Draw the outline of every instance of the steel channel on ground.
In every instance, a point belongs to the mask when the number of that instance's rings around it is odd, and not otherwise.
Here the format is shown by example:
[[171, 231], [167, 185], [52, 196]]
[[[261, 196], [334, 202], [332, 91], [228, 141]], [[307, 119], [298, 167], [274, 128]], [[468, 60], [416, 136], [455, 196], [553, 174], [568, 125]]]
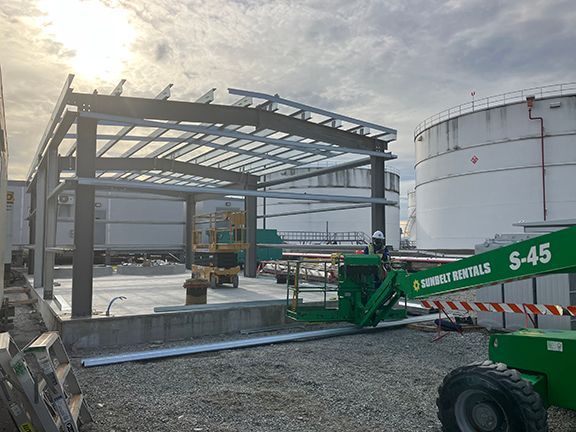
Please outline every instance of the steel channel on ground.
[[352, 326], [321, 330], [301, 332], [255, 338], [227, 341], [208, 344], [195, 345], [163, 349], [142, 351], [123, 354], [82, 359], [81, 364], [85, 367], [91, 367], [109, 365], [130, 362], [174, 357], [202, 353], [243, 348], [298, 341], [319, 339], [372, 332], [385, 329], [403, 326], [407, 324], [431, 321], [435, 319], [437, 315], [426, 315], [389, 322], [383, 322], [373, 328], [363, 328]]

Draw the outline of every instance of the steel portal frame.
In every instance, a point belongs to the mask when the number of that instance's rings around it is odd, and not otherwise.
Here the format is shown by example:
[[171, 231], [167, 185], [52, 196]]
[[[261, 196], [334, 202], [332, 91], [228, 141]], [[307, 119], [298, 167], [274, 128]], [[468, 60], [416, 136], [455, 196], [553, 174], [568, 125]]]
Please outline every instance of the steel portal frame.
[[[209, 90], [193, 102], [171, 100], [171, 83], [153, 98], [129, 97], [122, 95], [125, 80], [121, 81], [109, 95], [76, 92], [72, 87], [74, 76], [68, 75], [31, 164], [27, 178], [32, 205], [30, 216], [31, 249], [35, 252], [32, 267], [35, 288], [42, 288], [45, 300], [53, 297], [53, 272], [54, 254], [60, 249], [56, 242], [58, 195], [67, 188], [75, 191], [72, 308], [72, 317], [91, 316], [94, 243], [94, 217], [95, 191], [102, 189], [145, 192], [176, 197], [185, 203], [187, 227], [195, 211], [195, 202], [216, 196], [235, 195], [244, 196], [247, 213], [247, 238], [250, 247], [246, 255], [245, 275], [254, 277], [256, 273], [256, 197], [275, 197], [317, 201], [359, 203], [372, 206], [373, 226], [379, 229], [385, 225], [384, 206], [398, 204], [384, 199], [383, 163], [397, 157], [388, 151], [388, 143], [396, 139], [396, 130], [268, 94], [229, 88], [229, 94], [241, 97], [230, 105], [214, 104], [216, 88]], [[267, 186], [343, 170], [368, 164], [374, 169], [371, 197], [311, 194], [297, 195], [266, 191]], [[336, 159], [340, 163], [313, 173], [286, 177], [281, 180], [265, 181], [265, 176], [289, 168], [312, 166], [328, 159]], [[191, 249], [191, 235], [185, 235], [186, 251]]]

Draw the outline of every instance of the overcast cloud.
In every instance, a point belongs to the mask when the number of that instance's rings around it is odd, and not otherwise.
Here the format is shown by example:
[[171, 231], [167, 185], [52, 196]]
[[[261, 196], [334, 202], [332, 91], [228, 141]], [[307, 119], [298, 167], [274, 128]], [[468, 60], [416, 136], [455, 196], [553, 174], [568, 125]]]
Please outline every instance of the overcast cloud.
[[[24, 178], [34, 152], [67, 74], [76, 72], [75, 89], [110, 91], [121, 78], [126, 78], [125, 95], [151, 96], [173, 82], [173, 99], [191, 100], [213, 87], [219, 88], [218, 100], [228, 102], [227, 86], [272, 93], [398, 129], [398, 139], [390, 148], [400, 157], [392, 165], [401, 171], [403, 197], [413, 184], [414, 145], [411, 137], [415, 126], [426, 117], [444, 109], [470, 100], [470, 91], [476, 90], [476, 98], [528, 87], [575, 80], [576, 4], [570, 0], [460, 0], [389, 0], [231, 1], [103, 0], [99, 1], [51, 0], [0, 0], [0, 63], [3, 70], [10, 154], [10, 178]], [[102, 74], [84, 72], [88, 58]], [[110, 11], [109, 20], [96, 14], [97, 10]], [[70, 5], [55, 12], [53, 4]], [[64, 10], [73, 10], [69, 17], [63, 16]], [[69, 21], [69, 33], [62, 30]]]

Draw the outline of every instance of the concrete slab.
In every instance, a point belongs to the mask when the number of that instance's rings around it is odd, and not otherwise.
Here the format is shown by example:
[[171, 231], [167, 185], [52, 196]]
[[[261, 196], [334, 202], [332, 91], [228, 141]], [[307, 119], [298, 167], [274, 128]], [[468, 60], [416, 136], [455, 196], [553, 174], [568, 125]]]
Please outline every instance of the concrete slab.
[[[182, 286], [188, 275], [138, 276], [116, 274], [111, 276], [103, 277], [94, 280], [94, 288], [93, 307], [95, 315], [103, 315], [110, 301], [116, 296], [124, 296], [128, 299], [116, 301], [112, 307], [111, 314], [117, 316], [147, 314], [154, 313], [154, 307], [184, 305], [186, 292]], [[224, 287], [215, 289], [208, 289], [207, 296], [207, 304], [213, 304], [251, 302], [266, 300], [286, 300], [286, 285], [275, 283], [275, 279], [269, 277], [255, 278], [245, 278], [241, 275], [239, 288]], [[54, 288], [54, 294], [60, 296], [69, 303], [71, 303], [71, 280], [67, 279], [56, 280], [60, 285]], [[60, 314], [66, 317], [66, 312]]]
[[[153, 308], [161, 306], [184, 306], [186, 290], [181, 286], [189, 275], [141, 276], [115, 275], [94, 279], [93, 318], [72, 319], [67, 303], [71, 303], [71, 279], [60, 279], [53, 290], [57, 300], [47, 301], [42, 300], [42, 289], [32, 290], [32, 295], [39, 300], [37, 306], [49, 329], [57, 331], [68, 349], [77, 350], [119, 346], [144, 343], [174, 341], [209, 335], [217, 335], [286, 324], [286, 287], [269, 277], [256, 279], [240, 277], [240, 288], [228, 288], [208, 289], [208, 304], [173, 312], [155, 313]], [[110, 316], [105, 316], [106, 309], [111, 299], [120, 296], [128, 297], [123, 301], [115, 301]], [[312, 301], [320, 300], [316, 292]]]

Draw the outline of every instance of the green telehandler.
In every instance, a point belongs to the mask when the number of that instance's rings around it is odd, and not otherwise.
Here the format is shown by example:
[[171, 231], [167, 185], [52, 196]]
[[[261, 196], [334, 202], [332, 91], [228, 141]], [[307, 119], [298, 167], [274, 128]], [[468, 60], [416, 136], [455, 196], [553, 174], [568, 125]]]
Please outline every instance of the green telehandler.
[[[492, 334], [489, 340], [489, 360], [458, 368], [447, 375], [440, 386], [437, 402], [439, 418], [445, 431], [480, 432], [538, 432], [547, 430], [547, 407], [554, 406], [576, 410], [576, 331], [523, 329], [515, 332]], [[306, 303], [301, 301], [305, 292], [324, 291], [325, 300], [327, 287], [312, 288], [299, 284], [298, 280], [289, 288], [288, 305], [288, 316], [295, 320], [313, 322], [350, 322], [360, 326], [374, 326], [384, 320], [396, 320], [406, 317], [405, 309], [395, 307], [400, 299], [422, 299], [432, 296], [548, 274], [576, 272], [576, 256], [573, 251], [576, 240], [576, 226], [523, 241], [433, 268], [413, 273], [390, 268], [383, 277], [379, 255], [345, 255], [339, 267], [337, 302]], [[575, 307], [562, 312], [574, 314]]]

